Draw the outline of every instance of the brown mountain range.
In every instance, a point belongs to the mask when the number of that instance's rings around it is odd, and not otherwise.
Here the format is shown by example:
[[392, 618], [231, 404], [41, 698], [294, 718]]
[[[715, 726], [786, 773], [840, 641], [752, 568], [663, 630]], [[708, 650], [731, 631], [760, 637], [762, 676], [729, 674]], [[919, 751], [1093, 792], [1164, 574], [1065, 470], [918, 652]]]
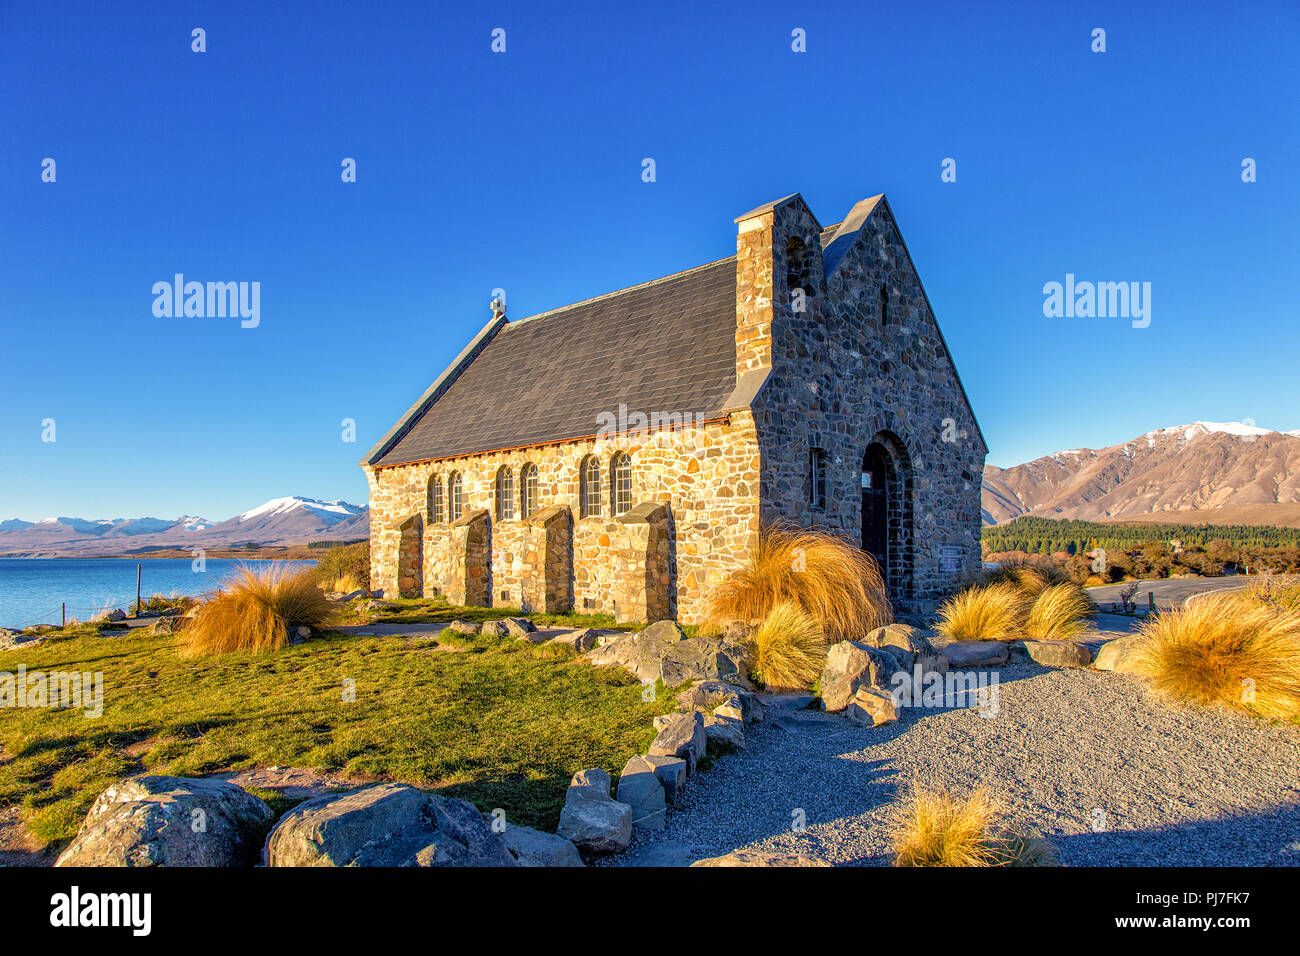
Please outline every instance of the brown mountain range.
[[1100, 521], [1135, 520], [1192, 523], [1300, 525], [1300, 431], [1276, 432], [1241, 423], [1196, 422], [1190, 425], [1158, 429], [1127, 442], [1102, 449], [1067, 450], [1008, 468], [984, 467], [983, 512], [985, 524], [997, 524], [1022, 515]]

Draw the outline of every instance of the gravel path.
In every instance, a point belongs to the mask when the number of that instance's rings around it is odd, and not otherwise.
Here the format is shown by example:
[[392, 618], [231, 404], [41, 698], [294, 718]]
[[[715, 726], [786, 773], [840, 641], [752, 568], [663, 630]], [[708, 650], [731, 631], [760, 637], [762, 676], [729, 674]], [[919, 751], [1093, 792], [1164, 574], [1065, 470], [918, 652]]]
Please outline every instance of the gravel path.
[[[1026, 661], [1002, 668], [998, 715], [986, 719], [975, 709], [907, 709], [896, 724], [874, 729], [856, 728], [841, 717], [800, 710], [747, 729], [749, 749], [718, 760], [710, 770], [692, 779], [680, 810], [671, 811], [666, 829], [651, 842], [619, 858], [618, 863], [680, 862], [742, 848], [797, 850], [839, 865], [887, 865], [890, 861], [886, 827], [891, 801], [915, 781], [964, 793], [982, 782], [1005, 802], [1018, 822], [1035, 827], [1057, 846], [1066, 865], [1300, 865], [1300, 727], [1274, 726], [1226, 712], [1174, 709], [1131, 676], [1084, 670], [1046, 670]], [[791, 831], [797, 810], [806, 814], [806, 831]]]

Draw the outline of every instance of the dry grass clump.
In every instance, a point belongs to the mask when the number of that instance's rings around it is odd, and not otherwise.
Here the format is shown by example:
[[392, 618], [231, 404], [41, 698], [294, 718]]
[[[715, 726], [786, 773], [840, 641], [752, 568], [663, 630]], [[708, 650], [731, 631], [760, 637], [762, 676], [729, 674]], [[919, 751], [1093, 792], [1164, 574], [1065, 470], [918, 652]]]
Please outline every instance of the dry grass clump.
[[1011, 581], [1001, 581], [992, 584], [967, 588], [948, 599], [939, 609], [935, 630], [953, 640], [1013, 640], [1019, 637], [1028, 612], [1029, 602], [1023, 592]]
[[1041, 837], [1020, 831], [1009, 824], [1004, 810], [982, 787], [963, 799], [945, 791], [928, 791], [917, 789], [896, 815], [893, 833], [896, 866], [920, 867], [1056, 866], [1059, 862], [1055, 848]]
[[1028, 596], [1035, 596], [1052, 586], [1069, 583], [1070, 579], [1063, 569], [1054, 563], [1034, 563], [1022, 561], [1003, 562], [998, 568], [983, 573], [978, 583], [987, 585], [1002, 582], [1011, 583]]
[[317, 576], [311, 567], [294, 569], [281, 564], [272, 564], [262, 568], [240, 567], [216, 594], [199, 606], [197, 614], [182, 632], [186, 649], [195, 654], [227, 653], [234, 651], [264, 652], [287, 646], [289, 629], [304, 625], [319, 630], [331, 622], [334, 612], [317, 583]]
[[1300, 610], [1266, 602], [1248, 593], [1229, 592], [1201, 597], [1177, 610], [1163, 613], [1142, 623], [1141, 632], [1148, 638], [1137, 668], [1158, 690], [1176, 700], [1194, 704], [1224, 706], [1267, 719], [1300, 720]]
[[893, 616], [881, 577], [872, 558], [850, 542], [830, 532], [807, 530], [783, 524], [769, 527], [760, 533], [757, 549], [740, 569], [711, 591], [708, 629], [716, 630], [727, 621], [762, 622], [783, 602], [791, 602], [817, 622], [827, 642], [858, 639], [874, 628], [892, 622]]
[[793, 602], [785, 601], [777, 604], [749, 638], [753, 654], [753, 673], [768, 689], [810, 689], [817, 680], [825, 664], [827, 647], [824, 635], [818, 622]]
[[1040, 591], [1030, 607], [1025, 620], [1024, 633], [1027, 638], [1035, 640], [1065, 640], [1074, 638], [1087, 628], [1087, 618], [1093, 610], [1092, 602], [1080, 587], [1071, 583], [1052, 584]]

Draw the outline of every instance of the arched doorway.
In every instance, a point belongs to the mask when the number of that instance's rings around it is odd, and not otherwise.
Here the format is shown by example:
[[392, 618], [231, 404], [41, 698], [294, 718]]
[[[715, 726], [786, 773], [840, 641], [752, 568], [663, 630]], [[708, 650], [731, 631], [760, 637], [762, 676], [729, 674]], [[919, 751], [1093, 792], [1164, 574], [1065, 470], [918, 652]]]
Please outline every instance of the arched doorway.
[[878, 565], [889, 598], [896, 608], [908, 609], [912, 598], [913, 551], [914, 543], [912, 520], [912, 461], [901, 440], [891, 432], [881, 431], [871, 439], [863, 455], [861, 478], [862, 515], [862, 549], [873, 557]]
[[889, 544], [890, 511], [889, 506], [889, 477], [892, 465], [884, 446], [874, 441], [868, 447], [863, 459], [861, 476], [862, 522], [862, 549], [875, 559], [885, 584], [887, 592], [892, 591], [889, 570], [890, 565]]

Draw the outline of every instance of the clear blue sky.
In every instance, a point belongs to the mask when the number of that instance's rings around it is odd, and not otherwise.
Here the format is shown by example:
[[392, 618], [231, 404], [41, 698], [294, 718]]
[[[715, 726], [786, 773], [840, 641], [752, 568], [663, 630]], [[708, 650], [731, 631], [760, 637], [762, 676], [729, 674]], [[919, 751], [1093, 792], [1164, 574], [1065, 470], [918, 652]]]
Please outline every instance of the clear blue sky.
[[[219, 520], [280, 494], [366, 499], [359, 458], [487, 320], [490, 290], [504, 286], [516, 318], [732, 254], [735, 215], [798, 190], [825, 224], [839, 220], [856, 200], [883, 191], [890, 198], [991, 447], [989, 462], [1005, 466], [1062, 448], [1109, 445], [1161, 425], [1248, 418], [1267, 428], [1300, 428], [1296, 281], [1300, 259], [1300, 6], [1294, 3], [898, 3], [591, 4], [556, 12], [529, 4], [329, 3], [30, 3], [0, 4], [0, 517], [201, 515]], [[192, 279], [261, 282], [261, 326], [243, 330], [236, 319], [155, 318], [151, 286], [180, 272]], [[1070, 272], [1082, 279], [1152, 282], [1152, 322], [1044, 318], [1042, 286]], [[340, 182], [342, 158], [358, 160], [358, 182]], [[507, 29], [507, 53], [490, 52], [492, 28]], [[207, 53], [191, 53], [191, 28], [206, 29]], [[943, 158], [957, 159], [957, 183], [940, 182]], [[1258, 182], [1241, 182], [1242, 158], [1257, 160]], [[657, 183], [641, 182], [642, 158], [657, 160]], [[357, 420], [356, 444], [339, 440], [344, 417]], [[793, 28], [807, 30], [807, 53], [791, 52]], [[1106, 29], [1107, 52], [1090, 52], [1094, 27]], [[56, 159], [57, 182], [41, 182], [43, 158]], [[57, 442], [40, 441], [44, 418], [55, 419]]]

